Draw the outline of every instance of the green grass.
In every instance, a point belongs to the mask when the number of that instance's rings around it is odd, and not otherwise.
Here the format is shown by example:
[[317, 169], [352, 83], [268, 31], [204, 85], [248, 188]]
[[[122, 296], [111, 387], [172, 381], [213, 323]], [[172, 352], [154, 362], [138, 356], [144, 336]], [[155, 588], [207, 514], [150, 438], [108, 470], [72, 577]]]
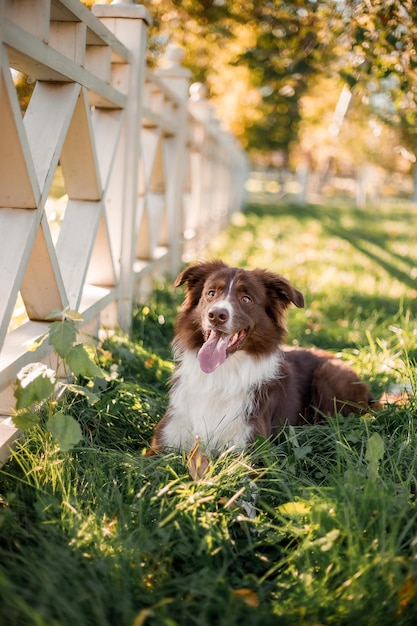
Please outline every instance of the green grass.
[[[84, 432], [83, 442], [70, 453], [60, 453], [50, 435], [39, 426], [19, 444], [11, 460], [0, 471], [0, 624], [15, 626], [119, 626], [350, 625], [413, 625], [417, 611], [417, 410], [414, 395], [401, 405], [390, 404], [372, 416], [330, 420], [322, 425], [287, 429], [274, 444], [260, 440], [252, 451], [212, 459], [206, 478], [196, 484], [188, 474], [186, 457], [180, 453], [150, 458], [144, 455], [154, 425], [165, 410], [172, 365], [170, 351], [174, 318], [182, 296], [167, 283], [158, 286], [146, 306], [135, 309], [131, 337], [117, 334], [103, 343], [99, 363], [112, 374], [99, 389], [100, 401], [91, 408], [81, 397], [67, 397], [65, 410], [76, 416]], [[306, 309], [288, 311], [289, 344], [326, 347], [352, 363], [378, 396], [392, 388], [416, 389], [416, 250], [417, 210], [412, 206], [384, 206], [360, 211], [346, 205], [301, 207], [284, 205], [253, 205], [214, 241], [206, 257], [218, 256], [235, 265], [268, 267], [285, 275], [306, 295]], [[256, 491], [256, 516], [251, 517], [246, 503], [252, 503]]]

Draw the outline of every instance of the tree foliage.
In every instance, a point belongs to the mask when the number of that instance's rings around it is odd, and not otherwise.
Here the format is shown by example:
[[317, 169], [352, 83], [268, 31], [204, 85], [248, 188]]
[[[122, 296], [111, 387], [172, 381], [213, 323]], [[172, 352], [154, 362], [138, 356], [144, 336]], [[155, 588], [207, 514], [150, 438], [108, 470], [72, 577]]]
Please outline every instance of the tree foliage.
[[349, 85], [369, 101], [373, 108], [384, 121], [397, 126], [401, 130], [403, 142], [413, 151], [417, 150], [417, 8], [412, 0], [379, 0], [371, 2], [349, 0], [343, 18], [350, 46], [350, 52], [346, 58], [340, 73]]
[[301, 115], [300, 102], [319, 77], [336, 77], [343, 80], [364, 104], [368, 103], [374, 114], [402, 129], [403, 139], [412, 150], [417, 148], [416, 122], [417, 78], [416, 66], [417, 12], [411, 0], [273, 0], [263, 2], [247, 0], [237, 3], [231, 0], [162, 0], [146, 3], [155, 21], [151, 34], [151, 60], [157, 60], [169, 40], [177, 43], [186, 49], [185, 63], [192, 71], [195, 79], [206, 83], [221, 115], [249, 149], [275, 150], [286, 149], [297, 137]]
[[[249, 148], [261, 146], [267, 150], [285, 149], [296, 135], [300, 118], [300, 99], [308, 88], [309, 80], [321, 71], [322, 61], [328, 51], [328, 9], [315, 2], [290, 1], [261, 3], [250, 0], [240, 3], [229, 0], [213, 0], [180, 2], [176, 0], [162, 0], [156, 5], [151, 2], [149, 8], [154, 18], [154, 25], [151, 34], [151, 58], [157, 57], [168, 41], [174, 41], [186, 49], [185, 63], [192, 71], [195, 79], [206, 83], [223, 119], [227, 117], [233, 131], [241, 136], [242, 142]], [[237, 94], [233, 99], [232, 90]]]
[[[246, 148], [262, 152], [288, 149], [299, 136], [303, 99], [320, 80], [330, 77], [340, 79], [349, 86], [363, 110], [367, 105], [371, 115], [379, 117], [384, 123], [396, 127], [402, 142], [413, 155], [417, 150], [417, 9], [413, 0], [265, 0], [243, 0], [238, 3], [231, 0], [141, 0], [153, 17], [149, 43], [149, 63], [155, 66], [169, 42], [177, 43], [185, 49], [185, 65], [191, 69], [195, 81], [205, 82], [221, 118], [239, 138]], [[98, 0], [83, 0], [89, 6]]]

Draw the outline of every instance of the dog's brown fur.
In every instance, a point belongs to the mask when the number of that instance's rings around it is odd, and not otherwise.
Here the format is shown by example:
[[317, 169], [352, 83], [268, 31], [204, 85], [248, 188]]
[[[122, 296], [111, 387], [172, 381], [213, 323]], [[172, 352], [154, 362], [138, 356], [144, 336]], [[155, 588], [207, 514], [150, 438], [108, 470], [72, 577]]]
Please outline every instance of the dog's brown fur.
[[[227, 388], [229, 372], [246, 368], [254, 365], [260, 369], [271, 354], [279, 359], [279, 366], [274, 377], [267, 376], [241, 393], [236, 402], [240, 402], [242, 393], [247, 393], [249, 400], [244, 415], [239, 415], [247, 444], [258, 434], [268, 438], [277, 434], [283, 426], [318, 422], [325, 416], [365, 412], [372, 402], [367, 385], [361, 381], [350, 367], [330, 353], [317, 349], [308, 350], [283, 347], [282, 340], [285, 334], [284, 313], [291, 302], [301, 308], [304, 304], [303, 295], [281, 276], [264, 270], [247, 271], [226, 266], [220, 260], [191, 266], [178, 276], [176, 286], [186, 284], [186, 299], [178, 316], [175, 330], [174, 345], [180, 364], [173, 378], [170, 406], [156, 429], [151, 445], [153, 452], [169, 447], [188, 445], [190, 433], [200, 437], [201, 424], [210, 413], [210, 405], [218, 400], [204, 397], [205, 387], [209, 388], [209, 380], [216, 381], [216, 396], [229, 393]], [[211, 336], [229, 339], [225, 360], [211, 373], [201, 373], [197, 358], [198, 352]], [[189, 396], [195, 385], [201, 390], [201, 416], [196, 415], [200, 409], [199, 399], [190, 415], [183, 415], [181, 395], [184, 388], [184, 406], [190, 406]], [[195, 377], [195, 381], [184, 385], [184, 358], [195, 359], [195, 369], [187, 369], [187, 376]], [[235, 432], [233, 441], [219, 439], [225, 445], [234, 444], [238, 438]], [[177, 433], [176, 423], [185, 434]], [[175, 403], [171, 402], [175, 392]]]

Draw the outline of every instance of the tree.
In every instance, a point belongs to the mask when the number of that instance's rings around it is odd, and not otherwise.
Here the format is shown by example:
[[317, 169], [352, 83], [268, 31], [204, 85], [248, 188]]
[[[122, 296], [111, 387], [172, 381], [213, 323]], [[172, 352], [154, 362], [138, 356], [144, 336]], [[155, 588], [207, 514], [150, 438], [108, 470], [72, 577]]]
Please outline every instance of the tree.
[[329, 36], [332, 24], [337, 25], [333, 17], [333, 11], [319, 3], [294, 1], [257, 3], [253, 2], [249, 8], [253, 21], [259, 26], [255, 46], [240, 55], [240, 61], [247, 64], [251, 71], [251, 79], [260, 92], [262, 97], [259, 104], [260, 118], [247, 132], [248, 146], [252, 147], [262, 145], [267, 149], [286, 149], [297, 138], [301, 115], [300, 103], [315, 78], [323, 73], [323, 67], [329, 67], [325, 62], [331, 52]]
[[404, 147], [403, 153], [408, 156], [411, 163], [416, 163], [417, 139], [417, 10], [412, 0], [379, 0], [371, 2], [349, 0], [346, 4], [344, 21], [348, 29], [352, 52], [342, 68], [341, 75], [351, 87], [365, 102], [369, 102], [374, 115], [378, 116], [382, 122], [396, 129], [399, 133], [400, 142]]
[[231, 0], [189, 0], [182, 2], [175, 0], [162, 0], [156, 4], [148, 3], [154, 19], [154, 26], [150, 33], [151, 64], [158, 57], [168, 41], [174, 41], [186, 49], [185, 64], [191, 69], [196, 80], [205, 82], [222, 118], [226, 120], [248, 149], [260, 148], [265, 151], [284, 149], [296, 138], [300, 119], [300, 98], [307, 91], [310, 79], [322, 71], [323, 61], [329, 50], [329, 26], [338, 26], [333, 16], [335, 9], [327, 4], [297, 0], [259, 2], [252, 0], [236, 3]]
[[177, 43], [185, 49], [185, 65], [192, 70], [194, 80], [205, 83], [221, 117], [249, 150], [286, 150], [297, 140], [302, 116], [301, 101], [322, 76], [344, 81], [353, 92], [354, 101], [366, 105], [386, 123], [394, 125], [401, 130], [403, 141], [411, 152], [417, 152], [417, 11], [413, 6], [413, 0], [278, 0], [243, 0], [238, 3], [232, 0], [143, 0], [155, 22], [150, 29], [149, 63], [155, 66], [169, 42]]

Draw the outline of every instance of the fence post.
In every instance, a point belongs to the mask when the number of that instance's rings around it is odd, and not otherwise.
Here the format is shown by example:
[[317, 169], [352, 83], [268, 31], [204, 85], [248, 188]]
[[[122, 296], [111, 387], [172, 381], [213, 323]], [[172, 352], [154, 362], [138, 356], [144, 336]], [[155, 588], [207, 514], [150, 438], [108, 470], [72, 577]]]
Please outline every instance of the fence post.
[[[214, 131], [218, 129], [218, 122], [213, 105], [208, 99], [206, 86], [201, 82], [191, 84], [189, 106], [192, 117], [194, 152], [192, 159], [193, 172], [191, 194], [191, 206], [195, 207], [194, 211], [198, 211], [194, 216], [194, 221], [198, 246], [202, 248], [208, 244], [213, 236], [213, 225], [216, 226], [216, 212], [217, 208], [214, 201], [214, 165], [213, 161], [214, 155]], [[225, 155], [219, 155], [221, 159]]]
[[118, 79], [122, 84], [117, 86], [127, 94], [127, 101], [122, 139], [122, 149], [118, 152], [124, 164], [120, 169], [123, 173], [118, 182], [121, 188], [119, 212], [122, 217], [120, 250], [119, 273], [119, 290], [118, 319], [120, 327], [127, 333], [130, 329], [132, 313], [134, 282], [133, 266], [135, 254], [135, 244], [138, 201], [138, 167], [140, 152], [140, 136], [142, 121], [142, 100], [146, 63], [147, 27], [153, 22], [145, 6], [133, 4], [128, 0], [121, 2], [115, 0], [110, 4], [97, 4], [92, 7], [92, 11], [117, 38], [127, 47], [131, 54], [129, 69], [126, 76], [119, 72]]
[[170, 160], [170, 167], [174, 167], [176, 171], [170, 178], [172, 182], [171, 188], [167, 194], [168, 225], [170, 256], [170, 270], [173, 275], [177, 272], [182, 260], [184, 227], [185, 218], [184, 214], [185, 208], [184, 195], [186, 168], [189, 164], [189, 156], [187, 152], [188, 95], [192, 72], [188, 69], [183, 67], [184, 52], [180, 47], [171, 44], [167, 48], [163, 61], [165, 65], [155, 70], [155, 74], [180, 100], [180, 108], [176, 116], [177, 132], [171, 147], [172, 153]]

